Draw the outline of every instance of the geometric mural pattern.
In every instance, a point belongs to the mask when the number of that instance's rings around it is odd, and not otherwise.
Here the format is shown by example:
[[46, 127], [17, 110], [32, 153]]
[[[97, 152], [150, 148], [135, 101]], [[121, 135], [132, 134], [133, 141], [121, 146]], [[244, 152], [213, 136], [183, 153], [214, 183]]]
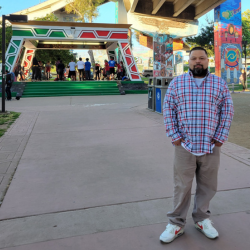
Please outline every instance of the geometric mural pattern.
[[115, 39], [113, 40], [122, 39], [128, 39], [127, 32], [128, 31], [120, 31], [102, 30], [82, 30], [79, 35], [79, 38], [99, 39]]
[[22, 62], [22, 64], [20, 65], [24, 66], [24, 73], [27, 78], [28, 74], [28, 73], [32, 63], [33, 57], [35, 53], [35, 49], [31, 49], [25, 48], [25, 50]]
[[118, 42], [120, 51], [122, 56], [124, 59], [125, 65], [127, 69], [127, 73], [128, 73], [131, 80], [141, 80], [140, 74], [137, 67], [136, 63], [132, 54], [132, 52], [129, 43]]

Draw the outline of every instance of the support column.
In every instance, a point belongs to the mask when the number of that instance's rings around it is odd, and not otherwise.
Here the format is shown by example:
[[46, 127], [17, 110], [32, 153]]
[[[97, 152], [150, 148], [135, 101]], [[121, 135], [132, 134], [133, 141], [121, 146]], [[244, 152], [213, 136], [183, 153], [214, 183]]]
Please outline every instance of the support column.
[[127, 74], [131, 81], [141, 81], [141, 78], [135, 61], [133, 56], [132, 51], [130, 47], [129, 42], [118, 42], [119, 48], [120, 49], [124, 64], [124, 65], [126, 68]]
[[20, 65], [24, 66], [25, 79], [27, 77], [28, 77], [29, 70], [31, 67], [32, 61], [35, 54], [35, 49], [33, 49], [25, 48], [24, 57], [23, 55], [22, 64]]
[[228, 83], [239, 83], [239, 78], [241, 74], [242, 66], [242, 32], [241, 9], [241, 0], [228, 0], [222, 4], [215, 9], [214, 14], [214, 31], [215, 65], [215, 74], [221, 77]]
[[6, 52], [6, 69], [11, 72], [14, 71], [15, 68], [20, 58], [22, 52], [23, 46], [23, 38], [19, 38], [21, 39], [15, 37], [14, 39], [13, 36], [9, 44], [8, 48]]
[[167, 77], [172, 77], [174, 73], [174, 69], [173, 50], [173, 38], [168, 35], [158, 34], [158, 35], [154, 37], [153, 47], [154, 53], [154, 66], [153, 73], [154, 77], [160, 78]]
[[175, 51], [174, 54], [174, 60], [175, 74], [176, 76], [180, 75], [184, 73], [184, 69], [183, 56], [183, 52], [181, 51]]

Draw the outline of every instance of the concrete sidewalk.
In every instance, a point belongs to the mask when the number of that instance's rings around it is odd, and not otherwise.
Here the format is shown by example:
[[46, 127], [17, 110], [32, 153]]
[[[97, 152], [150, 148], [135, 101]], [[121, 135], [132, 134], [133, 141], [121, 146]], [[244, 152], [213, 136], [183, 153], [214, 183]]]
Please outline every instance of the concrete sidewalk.
[[[219, 174], [219, 191], [211, 203], [212, 219], [221, 236], [215, 240], [209, 240], [194, 228], [190, 208], [185, 234], [168, 245], [160, 244], [159, 237], [167, 223], [166, 213], [172, 208], [172, 165], [174, 148], [165, 134], [162, 116], [147, 110], [147, 95], [126, 95], [121, 96], [58, 97], [54, 98], [28, 98], [6, 103], [6, 109], [23, 112], [20, 117], [0, 140], [0, 190], [4, 198], [0, 211], [0, 249], [13, 250], [55, 250], [59, 249], [110, 250], [192, 249], [245, 250], [250, 249], [249, 227], [250, 229], [250, 150], [227, 142], [222, 148], [221, 163]], [[13, 179], [5, 196], [5, 189], [9, 179]]]

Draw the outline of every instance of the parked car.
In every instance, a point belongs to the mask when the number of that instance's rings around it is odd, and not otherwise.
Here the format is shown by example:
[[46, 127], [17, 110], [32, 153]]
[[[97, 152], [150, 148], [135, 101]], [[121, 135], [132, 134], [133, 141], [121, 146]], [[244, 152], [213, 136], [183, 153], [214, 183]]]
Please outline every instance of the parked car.
[[142, 72], [142, 76], [147, 77], [153, 77], [153, 70], [143, 70]]

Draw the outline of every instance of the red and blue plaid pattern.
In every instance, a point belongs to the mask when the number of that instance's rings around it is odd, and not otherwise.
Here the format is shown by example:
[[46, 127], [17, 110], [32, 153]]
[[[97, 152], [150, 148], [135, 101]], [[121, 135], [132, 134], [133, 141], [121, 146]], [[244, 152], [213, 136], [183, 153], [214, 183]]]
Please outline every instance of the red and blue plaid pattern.
[[172, 137], [172, 142], [183, 138], [185, 141], [183, 145], [188, 152], [197, 153], [212, 153], [212, 147], [211, 140], [214, 139], [222, 143], [227, 140], [234, 112], [233, 103], [229, 90], [225, 81], [219, 77], [208, 73], [201, 86], [197, 86], [191, 72], [181, 75], [173, 79], [169, 86], [164, 99], [163, 108], [164, 123], [166, 127], [166, 132], [167, 136]]

